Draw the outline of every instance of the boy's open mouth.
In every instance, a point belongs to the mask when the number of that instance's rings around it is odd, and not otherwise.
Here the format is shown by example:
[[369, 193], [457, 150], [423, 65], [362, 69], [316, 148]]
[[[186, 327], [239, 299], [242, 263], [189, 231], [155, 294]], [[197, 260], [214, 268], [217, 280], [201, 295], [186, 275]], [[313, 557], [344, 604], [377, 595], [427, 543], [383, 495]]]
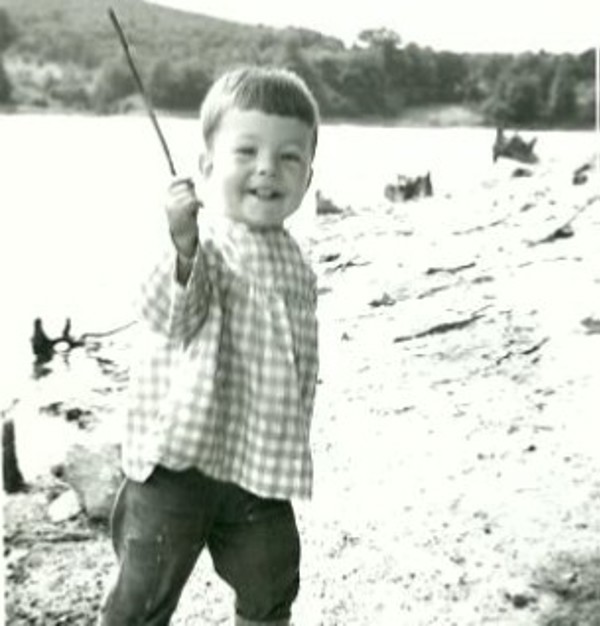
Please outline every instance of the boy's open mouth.
[[273, 200], [281, 198], [283, 194], [276, 190], [269, 188], [253, 188], [249, 190], [250, 195], [254, 196], [261, 200]]

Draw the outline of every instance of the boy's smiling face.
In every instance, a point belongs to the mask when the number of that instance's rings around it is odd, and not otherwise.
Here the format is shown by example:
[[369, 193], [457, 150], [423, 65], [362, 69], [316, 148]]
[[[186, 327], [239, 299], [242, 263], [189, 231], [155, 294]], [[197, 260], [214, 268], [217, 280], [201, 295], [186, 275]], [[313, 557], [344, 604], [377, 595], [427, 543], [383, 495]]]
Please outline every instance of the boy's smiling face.
[[256, 110], [231, 109], [225, 113], [205, 154], [201, 157], [200, 166], [208, 202], [214, 205], [228, 217], [256, 228], [280, 227], [286, 218], [293, 214], [300, 205], [311, 179], [314, 135], [309, 125], [295, 118], [269, 114]]

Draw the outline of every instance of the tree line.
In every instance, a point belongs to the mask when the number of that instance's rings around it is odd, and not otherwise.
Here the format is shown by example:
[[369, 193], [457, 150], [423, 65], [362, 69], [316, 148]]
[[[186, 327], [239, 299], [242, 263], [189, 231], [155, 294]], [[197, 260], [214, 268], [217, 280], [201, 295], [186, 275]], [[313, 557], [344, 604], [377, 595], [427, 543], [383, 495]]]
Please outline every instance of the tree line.
[[[519, 127], [593, 127], [595, 119], [595, 51], [591, 49], [580, 54], [539, 52], [513, 54], [440, 52], [412, 43], [404, 44], [398, 33], [384, 28], [364, 30], [352, 47], [309, 30], [242, 26], [235, 30], [226, 22], [214, 20], [201, 38], [194, 37], [189, 22], [160, 20], [155, 26], [137, 16], [140, 29], [136, 46], [145, 82], [156, 107], [176, 112], [195, 112], [216, 74], [226, 66], [246, 62], [263, 64], [272, 63], [290, 68], [302, 76], [314, 92], [325, 119], [372, 120], [396, 120], [413, 107], [455, 104], [473, 107], [488, 124]], [[98, 27], [93, 35], [65, 30], [60, 37], [45, 36], [49, 22], [29, 33], [26, 25], [16, 25], [7, 9], [0, 9], [0, 102], [76, 109], [105, 114], [139, 106], [134, 81], [120, 51], [109, 44], [111, 33]], [[171, 40], [155, 34], [161, 25], [171, 33]], [[202, 51], [192, 46], [193, 39], [202, 39]], [[128, 0], [127, 9], [142, 10]]]

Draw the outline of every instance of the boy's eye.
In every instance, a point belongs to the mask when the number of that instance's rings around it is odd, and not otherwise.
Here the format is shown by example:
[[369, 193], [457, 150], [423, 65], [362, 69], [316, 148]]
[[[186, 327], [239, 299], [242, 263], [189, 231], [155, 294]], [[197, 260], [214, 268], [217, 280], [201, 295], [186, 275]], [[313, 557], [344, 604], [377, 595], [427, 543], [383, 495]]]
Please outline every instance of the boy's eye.
[[242, 156], [251, 156], [255, 154], [256, 152], [255, 148], [251, 146], [245, 146], [241, 145], [243, 146], [237, 146], [235, 149], [235, 153]]
[[301, 155], [297, 153], [293, 152], [286, 152], [281, 155], [282, 160], [292, 162], [300, 162], [301, 160]]

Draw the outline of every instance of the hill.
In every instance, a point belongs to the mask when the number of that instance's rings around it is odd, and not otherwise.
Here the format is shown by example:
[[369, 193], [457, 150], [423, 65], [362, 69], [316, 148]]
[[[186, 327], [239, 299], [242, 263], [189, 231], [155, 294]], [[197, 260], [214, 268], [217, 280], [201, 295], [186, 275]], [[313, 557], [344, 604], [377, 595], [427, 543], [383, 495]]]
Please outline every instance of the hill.
[[[201, 59], [206, 67], [218, 67], [226, 63], [260, 61], [260, 53], [271, 46], [287, 31], [263, 26], [251, 26], [151, 4], [142, 0], [49, 0], [3, 0], [3, 5], [17, 28], [19, 35], [12, 52], [18, 54], [25, 54], [53, 61], [72, 62], [90, 67], [99, 66], [106, 58], [120, 53], [115, 35], [107, 15], [109, 5], [114, 8], [128, 36], [142, 60], [149, 61], [166, 55], [173, 60], [194, 58]], [[343, 48], [342, 42], [308, 30], [288, 29], [301, 38], [303, 46], [317, 44], [328, 47]]]
[[[488, 124], [518, 127], [593, 127], [595, 115], [595, 57], [593, 48], [581, 55], [540, 53], [504, 54], [468, 54], [435, 50], [402, 40], [400, 35], [385, 28], [366, 30], [359, 35], [360, 44], [347, 48], [341, 40], [305, 29], [247, 25], [160, 6], [139, 0], [0, 0], [0, 102], [22, 108], [73, 109], [104, 113], [136, 107], [135, 89], [108, 16], [108, 7], [112, 4], [135, 51], [135, 57], [157, 108], [185, 112], [196, 109], [211, 81], [226, 67], [243, 63], [274, 64], [290, 68], [303, 77], [317, 98], [324, 118], [352, 120], [386, 120], [400, 123], [409, 111], [429, 106], [429, 111], [448, 109], [445, 120], [483, 119]], [[433, 123], [447, 124], [436, 115]]]

